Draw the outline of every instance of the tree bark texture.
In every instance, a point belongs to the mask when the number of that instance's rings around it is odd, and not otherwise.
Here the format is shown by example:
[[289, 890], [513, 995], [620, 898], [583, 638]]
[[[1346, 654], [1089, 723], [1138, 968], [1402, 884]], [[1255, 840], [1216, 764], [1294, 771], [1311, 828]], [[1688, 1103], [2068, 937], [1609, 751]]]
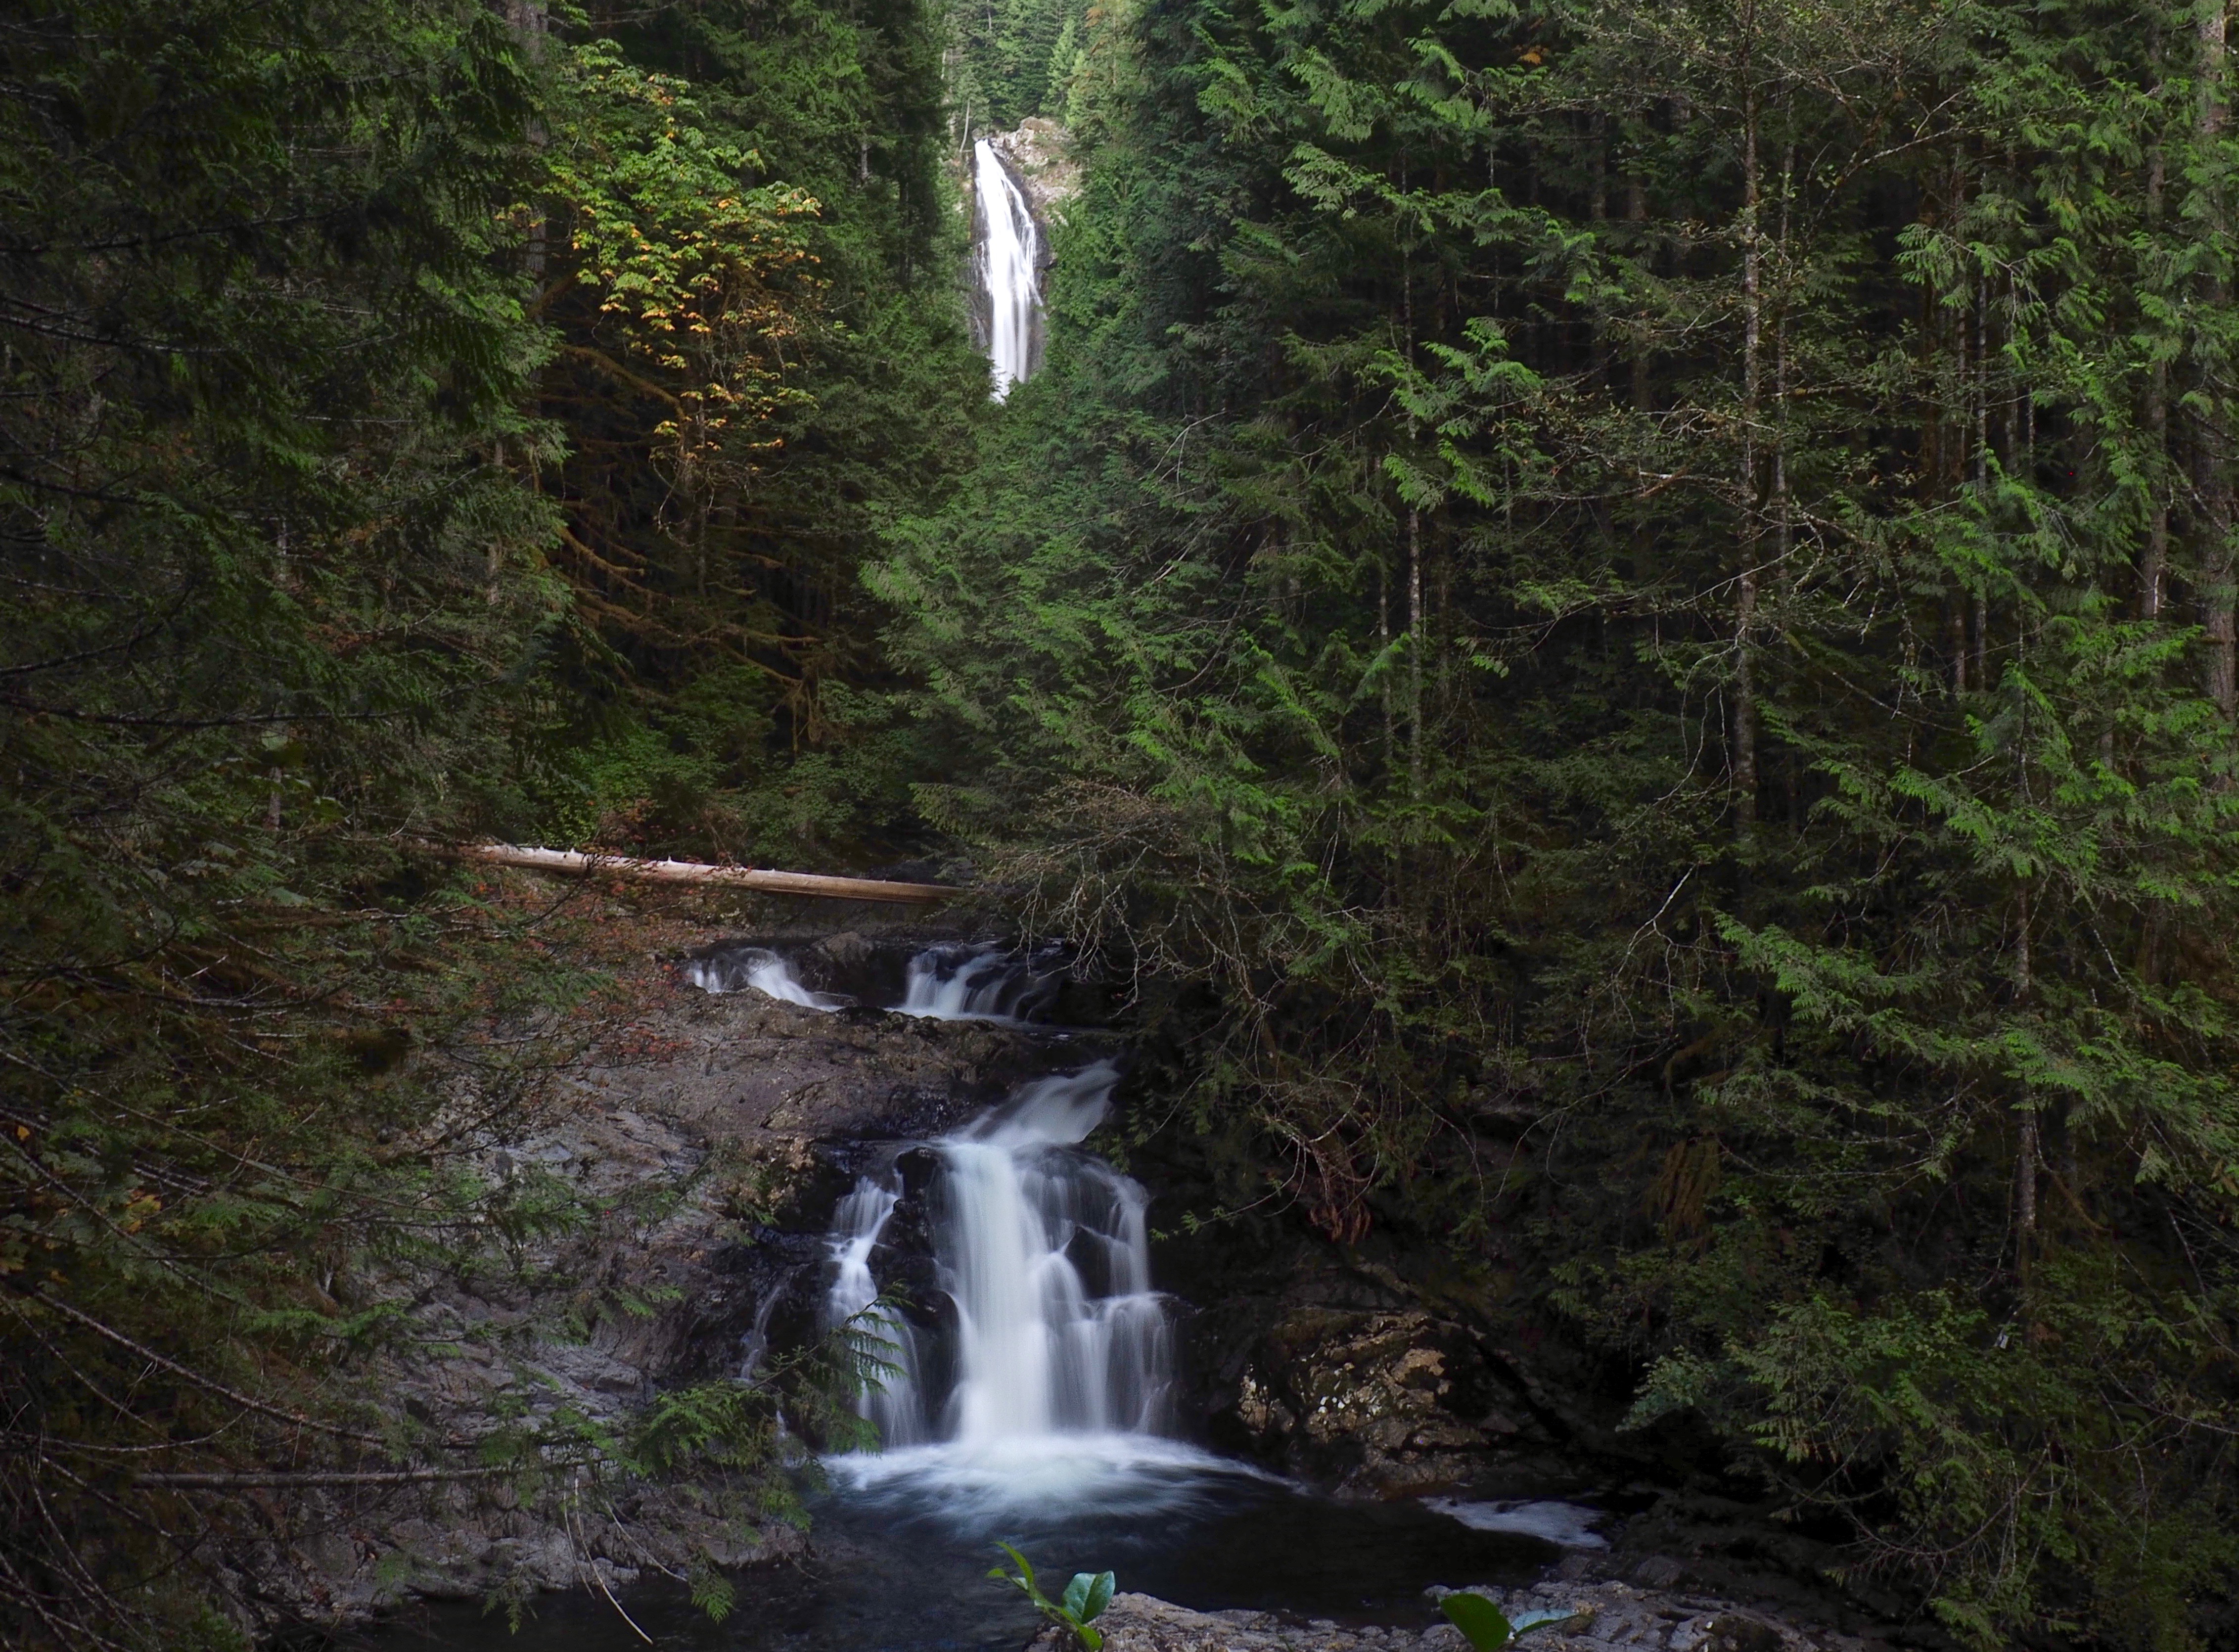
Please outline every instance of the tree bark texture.
[[443, 852], [502, 865], [535, 870], [613, 875], [644, 880], [740, 886], [774, 892], [908, 904], [934, 904], [961, 892], [955, 886], [804, 873], [673, 860], [654, 860], [501, 844], [434, 845]]

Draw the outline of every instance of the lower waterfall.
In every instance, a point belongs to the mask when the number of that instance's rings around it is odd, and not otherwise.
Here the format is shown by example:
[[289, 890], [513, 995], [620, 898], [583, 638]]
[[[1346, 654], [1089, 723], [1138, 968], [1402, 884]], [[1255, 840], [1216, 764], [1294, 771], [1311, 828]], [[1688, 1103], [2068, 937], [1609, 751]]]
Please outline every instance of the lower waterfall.
[[[750, 992], [836, 1016], [748, 1013], [706, 1018], [767, 1045], [798, 1038], [856, 1072], [840, 1082], [914, 1087], [865, 1132], [819, 1137], [853, 1172], [821, 1232], [770, 1230], [734, 1369], [741, 1383], [766, 1377], [771, 1352], [851, 1320], [884, 1342], [892, 1375], [857, 1402], [880, 1448], [825, 1454], [802, 1479], [812, 1547], [794, 1564], [754, 1569], [738, 1579], [744, 1612], [711, 1626], [684, 1591], [598, 1568], [599, 1589], [539, 1602], [538, 1643], [548, 1652], [594, 1652], [622, 1645], [613, 1615], [623, 1608], [638, 1637], [714, 1652], [1013, 1652], [1038, 1627], [1033, 1609], [987, 1579], [999, 1541], [1016, 1545], [1048, 1579], [1112, 1569], [1124, 1589], [1198, 1609], [1366, 1616], [1404, 1625], [1426, 1617], [1425, 1587], [1464, 1582], [1530, 1582], [1569, 1549], [1596, 1546], [1599, 1510], [1560, 1501], [1535, 1476], [1438, 1485], [1438, 1497], [1344, 1502], [1188, 1438], [1203, 1402], [1182, 1372], [1191, 1326], [1216, 1360], [1248, 1283], [1194, 1277], [1222, 1295], [1199, 1322], [1153, 1278], [1147, 1190], [1086, 1145], [1113, 1106], [1121, 1070], [1106, 1032], [1052, 1025], [1068, 958], [1058, 946], [914, 939], [786, 954], [741, 940], [685, 960], [684, 979], [708, 993]], [[926, 1102], [915, 1057], [942, 1052], [976, 1084], [981, 1061], [1058, 1060], [1068, 1046], [1083, 1066], [1017, 1085], [1002, 1102], [944, 1136], [898, 1139]], [[376, 1632], [382, 1652], [512, 1652], [517, 1642], [467, 1600], [422, 1609], [445, 1630], [439, 1642], [400, 1624]], [[874, 1007], [896, 999], [926, 1022], [886, 1021]], [[798, 1435], [779, 1442], [785, 1463], [807, 1470]], [[852, 1059], [884, 1045], [884, 1065]]]
[[867, 1324], [890, 1341], [898, 1372], [861, 1402], [887, 1449], [834, 1459], [834, 1472], [860, 1490], [892, 1489], [967, 1517], [1051, 1503], [1147, 1505], [1192, 1494], [1193, 1474], [1215, 1462], [1172, 1437], [1176, 1363], [1174, 1331], [1166, 1302], [1151, 1286], [1146, 1191], [1079, 1145], [1105, 1117], [1120, 1072], [1111, 1062], [1024, 1085], [1007, 1104], [961, 1131], [927, 1144], [936, 1165], [925, 1193], [934, 1276], [947, 1308], [933, 1330], [880, 1306], [870, 1263], [906, 1193], [899, 1160], [860, 1179], [836, 1211], [828, 1245], [835, 1271], [825, 1311], [833, 1324], [870, 1310]]
[[[897, 1372], [864, 1403], [889, 1447], [938, 1440], [972, 1446], [1065, 1433], [1161, 1434], [1169, 1424], [1174, 1349], [1166, 1306], [1150, 1286], [1146, 1195], [1139, 1184], [1076, 1147], [1103, 1118], [1119, 1072], [1109, 1062], [1026, 1085], [1007, 1106], [965, 1131], [932, 1144], [940, 1167], [930, 1191], [937, 1277], [954, 1308], [953, 1381], [946, 1394], [924, 1391], [918, 1330], [890, 1309], [875, 1310], [875, 1327], [894, 1343]], [[862, 1178], [836, 1212], [831, 1244], [836, 1271], [826, 1311], [835, 1323], [872, 1308], [878, 1293], [868, 1263], [901, 1196], [898, 1171]]]

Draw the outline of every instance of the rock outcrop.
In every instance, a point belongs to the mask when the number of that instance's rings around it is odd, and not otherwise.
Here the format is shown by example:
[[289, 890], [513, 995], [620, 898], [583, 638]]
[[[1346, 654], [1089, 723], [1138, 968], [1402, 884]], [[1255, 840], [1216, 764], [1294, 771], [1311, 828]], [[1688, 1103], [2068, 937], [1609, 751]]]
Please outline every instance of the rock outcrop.
[[[518, 1193], [522, 1221], [468, 1269], [398, 1272], [376, 1294], [408, 1303], [418, 1355], [389, 1355], [375, 1385], [419, 1435], [468, 1448], [509, 1410], [528, 1425], [564, 1414], [588, 1430], [621, 1430], [648, 1400], [680, 1384], [735, 1372], [760, 1350], [795, 1344], [818, 1329], [832, 1208], [880, 1144], [944, 1134], [1031, 1078], [1095, 1059], [1107, 1040], [858, 1009], [821, 1013], [745, 990], [714, 996], [693, 988], [674, 944], [656, 958], [636, 952], [630, 1005], [503, 1130], [476, 1122], [487, 1098], [470, 1084], [426, 1132], [465, 1145], [447, 1158]], [[1248, 1241], [1221, 1227], [1177, 1222], [1154, 1265], [1186, 1309], [1192, 1383], [1182, 1423], [1217, 1445], [1348, 1497], [1561, 1496], [1617, 1482], [1581, 1464], [1582, 1430], [1546, 1370], [1488, 1326], [1487, 1313], [1403, 1277], [1392, 1257], [1338, 1251], [1272, 1219]], [[605, 1588], [795, 1554], [803, 1538], [782, 1521], [741, 1527], [687, 1485], [547, 1486], [524, 1502], [508, 1477], [469, 1470], [438, 1485], [295, 1488], [272, 1499], [266, 1525], [223, 1534], [224, 1566], [262, 1624], [351, 1622], [402, 1598], [518, 1598], [540, 1589]], [[1829, 1555], [1799, 1534], [1768, 1534], [1748, 1510], [1645, 1484], [1591, 1577], [1571, 1553], [1555, 1582], [1508, 1601], [1519, 1609], [1584, 1602], [1595, 1616], [1526, 1643], [1548, 1652], [1641, 1644], [1677, 1652], [1854, 1652], [1863, 1642], [1800, 1629], [1782, 1615], [1824, 1610]], [[1457, 1633], [1435, 1623], [1371, 1631], [1242, 1613], [1201, 1614], [1125, 1596], [1108, 1619], [1113, 1652], [1467, 1652]], [[895, 1001], [902, 959], [930, 935], [773, 934], [811, 989]], [[923, 1216], [897, 1206], [889, 1272], [906, 1271]], [[1091, 986], [1074, 983], [1053, 1011], [1063, 1021], [1097, 1021], [1103, 1012]], [[1189, 1177], [1186, 1143], [1164, 1169]]]
[[1465, 1330], [1416, 1308], [1365, 1309], [1301, 1305], [1283, 1315], [1224, 1361], [1229, 1382], [1218, 1416], [1232, 1440], [1252, 1455], [1352, 1496], [1386, 1499], [1473, 1483], [1522, 1450], [1554, 1443], [1524, 1397]]
[[[1520, 1643], [1525, 1652], [1885, 1652], [1885, 1642], [1804, 1625], [1729, 1599], [1642, 1588], [1618, 1581], [1556, 1581], [1520, 1589], [1473, 1589], [1512, 1615], [1536, 1609], [1573, 1612], [1570, 1620], [1531, 1631]], [[1240, 1611], [1196, 1612], [1142, 1595], [1121, 1594], [1097, 1622], [1107, 1652], [1471, 1652], [1459, 1630], [1445, 1622], [1411, 1627], [1345, 1627], [1327, 1620], [1294, 1620], [1280, 1615]], [[1032, 1652], [1071, 1652], [1069, 1635], [1051, 1629], [1035, 1638]]]
[[1043, 116], [1027, 117], [1016, 130], [988, 134], [987, 139], [1005, 163], [1025, 195], [1038, 221], [1046, 227], [1062, 218], [1065, 204], [1080, 191], [1081, 174], [1068, 129], [1060, 123]]
[[[467, 1133], [466, 1167], [518, 1192], [522, 1231], [486, 1248], [478, 1268], [391, 1277], [383, 1294], [409, 1297], [418, 1356], [392, 1356], [375, 1384], [422, 1435], [468, 1445], [508, 1415], [528, 1427], [564, 1415], [586, 1430], [616, 1428], [664, 1388], [738, 1371], [761, 1345], [795, 1343], [819, 1329], [827, 1225], [865, 1144], [947, 1131], [1031, 1076], [1086, 1061], [1083, 1041], [867, 1009], [819, 1012], [745, 991], [714, 996], [685, 984], [683, 960], [649, 961], [638, 1011], [547, 1085], [524, 1129], [477, 1131], [471, 1119], [487, 1098], [470, 1085], [428, 1135]], [[525, 1507], [507, 1477], [468, 1470], [436, 1485], [291, 1488], [266, 1530], [229, 1534], [223, 1565], [266, 1622], [351, 1622], [402, 1598], [514, 1598], [543, 1589], [623, 1586], [649, 1576], [682, 1576], [700, 1563], [741, 1566], [798, 1551], [801, 1536], [780, 1520], [743, 1529], [714, 1513], [694, 1488], [635, 1483], [553, 1489]], [[859, 972], [874, 967], [868, 942], [846, 935], [800, 939], [788, 951]]]

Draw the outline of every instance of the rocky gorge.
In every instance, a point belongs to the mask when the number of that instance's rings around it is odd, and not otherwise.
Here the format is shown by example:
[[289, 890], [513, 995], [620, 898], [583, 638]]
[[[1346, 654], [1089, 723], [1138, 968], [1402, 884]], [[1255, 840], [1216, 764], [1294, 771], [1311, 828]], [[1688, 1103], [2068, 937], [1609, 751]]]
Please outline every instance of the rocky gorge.
[[[770, 1354], [814, 1337], [833, 1270], [833, 1213], [866, 1166], [904, 1143], [943, 1137], [1032, 1081], [1128, 1052], [1120, 996], [1043, 964], [1044, 999], [1031, 1023], [899, 1013], [911, 960], [942, 946], [969, 955], [995, 936], [891, 920], [812, 926], [767, 917], [717, 942], [672, 929], [627, 965], [633, 1008], [553, 1074], [538, 1106], [513, 1130], [475, 1139], [476, 1171], [590, 1217], [505, 1241], [503, 1266], [414, 1282], [420, 1355], [396, 1358], [380, 1380], [400, 1419], [456, 1442], [562, 1418], [577, 1431], [620, 1431], [660, 1395], [693, 1383], [749, 1374]], [[1764, 1523], [1729, 1487], [1668, 1470], [1648, 1443], [1618, 1439], [1567, 1351], [1478, 1280], [1448, 1277], [1434, 1248], [1392, 1233], [1334, 1246], [1279, 1206], [1239, 1218], [1218, 1211], [1200, 1135], [1159, 1113], [1149, 1074], [1122, 1082], [1120, 1110], [1099, 1141], [1152, 1190], [1152, 1267], [1179, 1331], [1173, 1429], [1249, 1468], [1360, 1508], [1418, 1509], [1526, 1534], [1505, 1585], [1527, 1588], [1532, 1573], [1627, 1589], [1661, 1606], [1714, 1593], [1779, 1620], [1876, 1627], [1827, 1586], [1827, 1545]], [[307, 1486], [261, 1531], [232, 1533], [223, 1562], [266, 1626], [331, 1632], [450, 1602], [526, 1606], [559, 1589], [615, 1609], [711, 1566], [731, 1572], [749, 1603], [767, 1577], [813, 1570], [854, 1540], [778, 1511], [744, 1526], [689, 1483], [546, 1484], [525, 1495], [509, 1476], [466, 1470], [436, 1483]], [[1194, 1618], [1144, 1617], [1145, 1647], [1255, 1647], [1286, 1616]], [[922, 1211], [905, 1201], [874, 1260], [882, 1282], [913, 1283], [920, 1306], [933, 1298]], [[804, 1003], [773, 998], [747, 979], [752, 959], [782, 959]], [[1593, 1519], [1567, 1529], [1512, 1511], [1568, 1507]], [[812, 1472], [804, 1440], [786, 1448], [801, 1472]]]

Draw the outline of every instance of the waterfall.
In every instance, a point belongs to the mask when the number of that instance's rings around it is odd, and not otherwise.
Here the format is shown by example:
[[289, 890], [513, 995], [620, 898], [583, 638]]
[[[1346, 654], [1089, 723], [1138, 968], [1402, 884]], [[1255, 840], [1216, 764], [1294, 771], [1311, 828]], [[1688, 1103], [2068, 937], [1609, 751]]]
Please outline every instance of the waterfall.
[[880, 1441], [890, 1445], [913, 1444], [925, 1437], [917, 1392], [919, 1383], [914, 1337], [907, 1323], [889, 1307], [874, 1307], [879, 1294], [869, 1260], [900, 1198], [900, 1188], [891, 1175], [884, 1179], [862, 1178], [836, 1210], [830, 1242], [836, 1274], [827, 1297], [826, 1313], [828, 1323], [838, 1325], [871, 1309], [860, 1324], [888, 1345], [880, 1352], [898, 1369], [881, 1386], [872, 1389], [861, 1399], [863, 1414], [879, 1428]]
[[1024, 196], [987, 139], [976, 142], [974, 189], [980, 238], [978, 261], [982, 289], [988, 309], [987, 346], [992, 363], [994, 399], [1003, 400], [1013, 384], [1031, 376], [1037, 367], [1042, 309], [1038, 272], [1040, 234]]
[[800, 1269], [787, 1270], [773, 1288], [764, 1294], [748, 1332], [741, 1338], [738, 1378], [746, 1382], [754, 1377], [768, 1351], [770, 1322], [776, 1309], [784, 1302], [788, 1290]]
[[844, 996], [816, 992], [800, 982], [787, 960], [766, 949], [750, 948], [739, 954], [694, 960], [686, 969], [688, 981], [710, 994], [728, 993], [746, 985], [780, 1001], [827, 1012], [847, 1007], [854, 1002]]
[[[881, 1005], [911, 1016], [945, 1020], [972, 1019], [1019, 1026], [1040, 1019], [1054, 1004], [1064, 977], [1066, 959], [1063, 948], [1048, 945], [1026, 950], [985, 943], [945, 942], [917, 951], [906, 965], [901, 1002]], [[706, 992], [721, 996], [749, 989], [781, 1002], [827, 1012], [854, 1007], [861, 1000], [847, 993], [816, 991], [803, 983], [790, 960], [767, 947], [732, 945], [687, 962], [684, 979]]]
[[912, 958], [907, 968], [904, 1000], [894, 1008], [905, 1014], [938, 1019], [978, 1019], [1017, 1024], [1045, 1007], [1053, 991], [1057, 972], [1046, 953], [1023, 959], [1000, 947], [946, 945], [926, 949]]
[[[1104, 1117], [1119, 1072], [1109, 1062], [1024, 1085], [1007, 1105], [960, 1132], [931, 1144], [940, 1166], [929, 1191], [937, 1277], [953, 1306], [953, 1381], [945, 1395], [921, 1387], [925, 1331], [886, 1314], [876, 1329], [900, 1344], [901, 1373], [864, 1403], [889, 1446], [943, 1441], [965, 1452], [1061, 1436], [1158, 1435], [1169, 1429], [1174, 1346], [1166, 1306], [1150, 1287], [1145, 1190], [1078, 1145]], [[863, 1178], [836, 1213], [830, 1242], [836, 1270], [826, 1310], [834, 1324], [870, 1306], [877, 1296], [869, 1262], [902, 1191], [898, 1169]]]

